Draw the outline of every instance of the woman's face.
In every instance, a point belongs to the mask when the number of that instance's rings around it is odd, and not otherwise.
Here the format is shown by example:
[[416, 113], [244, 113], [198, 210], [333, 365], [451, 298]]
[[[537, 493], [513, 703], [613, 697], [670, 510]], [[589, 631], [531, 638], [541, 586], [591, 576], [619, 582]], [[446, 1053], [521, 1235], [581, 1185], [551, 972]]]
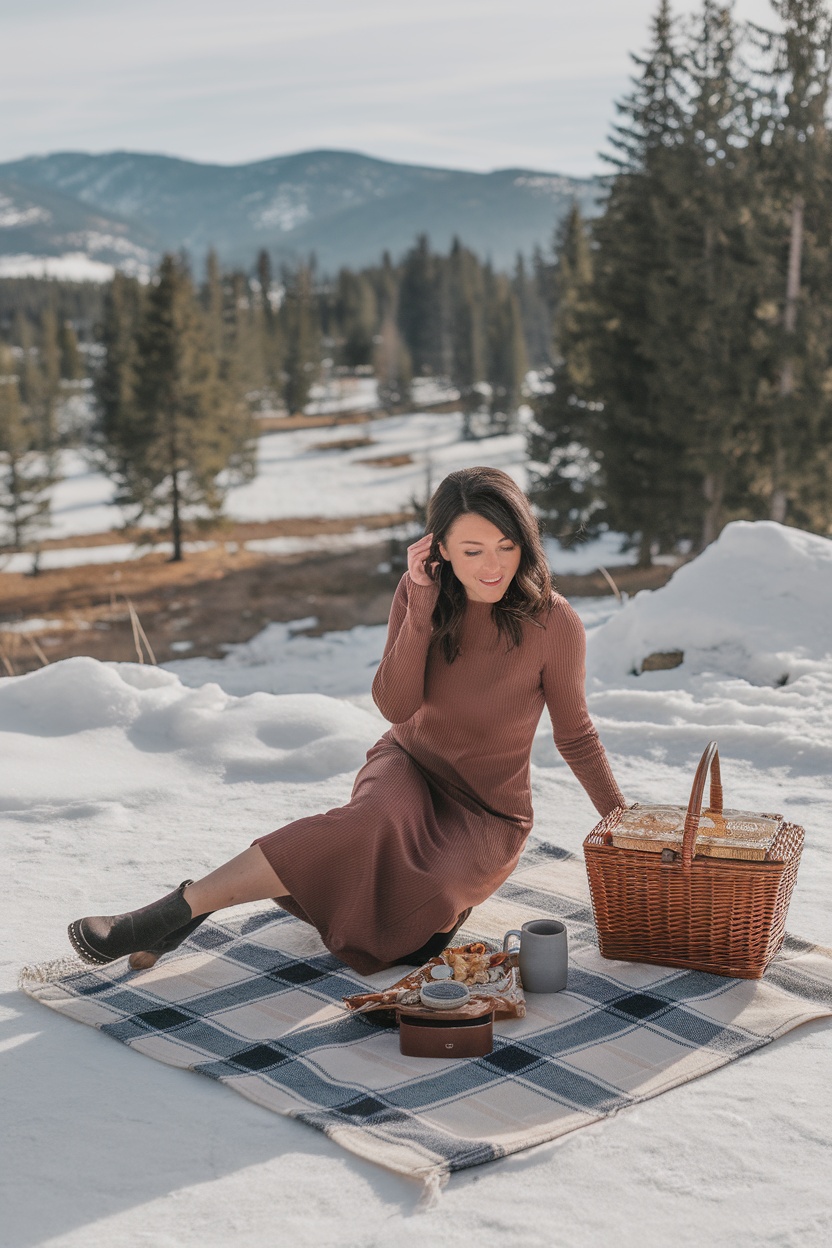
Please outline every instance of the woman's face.
[[441, 556], [450, 562], [454, 573], [462, 584], [469, 599], [481, 602], [496, 603], [502, 598], [518, 569], [521, 557], [521, 548], [489, 521], [476, 514], [465, 514], [458, 517], [449, 529], [444, 543], [438, 543]]

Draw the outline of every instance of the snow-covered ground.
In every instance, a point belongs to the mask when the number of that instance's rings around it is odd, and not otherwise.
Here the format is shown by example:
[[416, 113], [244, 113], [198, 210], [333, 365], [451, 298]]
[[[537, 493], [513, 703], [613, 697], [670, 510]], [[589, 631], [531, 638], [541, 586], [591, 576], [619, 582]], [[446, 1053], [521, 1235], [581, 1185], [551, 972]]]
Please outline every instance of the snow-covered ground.
[[[355, 518], [406, 511], [452, 470], [479, 464], [503, 468], [525, 487], [527, 477], [524, 433], [520, 432], [471, 442], [460, 441], [461, 415], [420, 413], [369, 421], [365, 424], [264, 434], [259, 439], [258, 475], [250, 484], [230, 489], [225, 510], [231, 519], [243, 521], [264, 521], [291, 518]], [[74, 450], [62, 453], [59, 482], [53, 494], [52, 525], [43, 537], [63, 539], [107, 531], [125, 522], [123, 513], [112, 504], [113, 486], [106, 476], [92, 469], [82, 453]], [[621, 553], [621, 535], [608, 532], [593, 542], [579, 543], [564, 551], [554, 539], [547, 539], [547, 552], [553, 567], [561, 574], [591, 572], [601, 564], [617, 565], [635, 561], [635, 552]], [[128, 542], [101, 546], [70, 546], [41, 552], [38, 564], [42, 570], [122, 561], [143, 556], [150, 547]], [[347, 535], [252, 539], [244, 543], [249, 549], [278, 554], [352, 547], [384, 539], [391, 531], [364, 531], [359, 527]], [[0, 555], [0, 572], [28, 572], [32, 564], [31, 553]], [[371, 445], [345, 450], [327, 446], [361, 436], [373, 439]], [[381, 466], [371, 461], [405, 455], [410, 461], [398, 466]], [[166, 554], [171, 547], [162, 541], [153, 548]], [[187, 549], [201, 549], [201, 543], [192, 543]]]
[[[832, 1157], [832, 1023], [810, 1023], [744, 1060], [574, 1135], [454, 1177], [435, 1208], [422, 1211], [416, 1186], [342, 1151], [319, 1133], [262, 1110], [207, 1079], [162, 1066], [42, 1008], [14, 990], [19, 966], [67, 953], [64, 928], [70, 917], [138, 904], [229, 856], [266, 829], [344, 801], [364, 753], [385, 727], [368, 694], [384, 631], [366, 628], [316, 639], [296, 635], [307, 621], [273, 626], [220, 661], [181, 661], [162, 669], [76, 658], [0, 684], [0, 756], [4, 765], [0, 828], [9, 881], [0, 938], [0, 1054], [4, 1078], [0, 1242], [13, 1246], [209, 1245], [481, 1245], [486, 1248], [661, 1248], [680, 1246], [824, 1248], [832, 1239], [828, 1182]], [[726, 800], [731, 806], [781, 811], [807, 827], [806, 847], [789, 918], [790, 931], [832, 944], [832, 628], [832, 541], [771, 524], [736, 524], [660, 591], [639, 594], [621, 607], [611, 599], [578, 602], [589, 630], [588, 688], [591, 710], [627, 798], [686, 802], [697, 757], [712, 736], [720, 742]], [[536, 835], [578, 851], [595, 811], [554, 749], [544, 720], [532, 752]], [[634, 675], [646, 653], [681, 648], [686, 658], [676, 669]]]
[[[0, 278], [24, 278], [29, 277], [76, 282], [88, 281], [98, 283], [111, 282], [115, 272], [115, 266], [92, 258], [83, 252], [69, 252], [62, 255], [45, 257], [24, 253], [0, 256]], [[133, 266], [132, 272], [137, 276], [147, 276], [147, 267]]]
[[[375, 377], [349, 375], [341, 377], [337, 374], [312, 386], [310, 393], [310, 401], [304, 406], [304, 412], [310, 415], [357, 410], [370, 410], [378, 407], [378, 387]], [[413, 378], [411, 396], [417, 411], [419, 406], [442, 402], [447, 400], [454, 401], [460, 397], [458, 391], [431, 377]]]
[[[346, 517], [395, 512], [409, 508], [412, 496], [424, 499], [429, 479], [434, 486], [449, 470], [484, 463], [503, 468], [521, 482], [525, 481], [525, 447], [522, 433], [474, 442], [460, 442], [461, 418], [458, 413], [416, 413], [351, 425], [261, 434], [259, 441], [258, 474], [252, 482], [229, 490], [225, 511], [233, 520], [248, 521], [306, 517]], [[54, 492], [52, 529], [44, 536], [65, 537], [108, 530], [123, 521], [120, 511], [111, 504], [113, 485], [104, 475], [92, 470], [80, 452], [65, 452], [61, 466], [61, 480]], [[371, 444], [351, 450], [327, 449], [328, 444], [361, 437], [372, 439]], [[368, 461], [398, 455], [410, 456], [412, 462], [399, 467], [383, 467]]]

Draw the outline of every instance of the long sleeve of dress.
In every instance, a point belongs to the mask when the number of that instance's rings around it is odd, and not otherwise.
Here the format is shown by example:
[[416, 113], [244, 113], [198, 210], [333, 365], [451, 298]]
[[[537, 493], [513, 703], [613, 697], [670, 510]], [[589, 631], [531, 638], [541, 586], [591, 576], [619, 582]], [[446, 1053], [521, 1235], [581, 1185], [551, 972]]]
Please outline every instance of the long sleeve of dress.
[[432, 615], [438, 595], [438, 585], [424, 586], [416, 584], [406, 572], [398, 586], [392, 604], [384, 653], [373, 682], [372, 691], [373, 698], [381, 713], [392, 723], [403, 723], [414, 715], [424, 702], [425, 670], [432, 631]]
[[582, 622], [572, 607], [563, 598], [557, 598], [547, 629], [547, 642], [542, 677], [545, 700], [551, 719], [556, 747], [586, 791], [597, 811], [604, 816], [617, 807], [627, 804], [614, 778], [603, 746], [589, 715], [586, 701], [585, 680], [586, 637]]

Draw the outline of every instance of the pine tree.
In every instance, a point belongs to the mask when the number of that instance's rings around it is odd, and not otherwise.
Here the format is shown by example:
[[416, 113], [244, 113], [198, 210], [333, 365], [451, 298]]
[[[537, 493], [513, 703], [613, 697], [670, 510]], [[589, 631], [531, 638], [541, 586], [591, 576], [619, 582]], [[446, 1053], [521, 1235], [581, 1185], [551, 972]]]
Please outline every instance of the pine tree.
[[18, 382], [10, 352], [0, 349], [0, 511], [5, 521], [6, 533], [3, 540], [9, 539], [12, 546], [20, 550], [31, 546], [50, 521], [50, 492], [56, 481], [54, 460], [40, 449], [38, 431], [20, 401]]
[[209, 330], [186, 269], [179, 259], [165, 255], [146, 298], [136, 341], [134, 382], [127, 409], [100, 407], [99, 437], [108, 466], [119, 487], [117, 502], [136, 508], [137, 516], [167, 511], [170, 517], [174, 561], [182, 558], [183, 525], [186, 511], [197, 509], [218, 515], [228, 484], [250, 478], [254, 470], [253, 422], [245, 406], [237, 402], [220, 379]]
[[339, 272], [336, 284], [334, 312], [339, 342], [339, 353], [344, 364], [351, 369], [370, 364], [373, 356], [373, 342], [378, 322], [378, 311], [375, 292], [371, 282], [365, 273], [342, 268]]
[[668, 393], [664, 376], [657, 375], [651, 355], [662, 322], [654, 292], [676, 273], [669, 222], [674, 219], [685, 186], [682, 156], [687, 101], [683, 65], [667, 0], [662, 0], [652, 23], [652, 45], [646, 58], [633, 57], [640, 71], [630, 94], [616, 107], [623, 120], [614, 126], [610, 141], [616, 152], [608, 158], [617, 172], [609, 180], [603, 215], [592, 224], [595, 249], [593, 302], [597, 318], [590, 336], [593, 395], [586, 447], [598, 469], [603, 505], [596, 518], [623, 533], [638, 547], [640, 564], [650, 564], [654, 545], [670, 549], [681, 536], [696, 536], [699, 491], [696, 470], [690, 465], [688, 428], [678, 417], [678, 394]]
[[264, 355], [264, 332], [262, 304], [258, 296], [255, 300], [248, 276], [243, 272], [238, 270], [229, 274], [226, 282], [227, 302], [226, 330], [227, 334], [227, 361], [224, 376], [230, 390], [241, 397], [251, 398], [262, 389], [266, 380], [266, 369]]
[[526, 359], [520, 311], [517, 300], [508, 278], [502, 274], [493, 274], [487, 265], [485, 272], [485, 284], [487, 303], [486, 354], [486, 379], [492, 389], [489, 404], [490, 432], [505, 433], [515, 428], [517, 412], [521, 399], [522, 387], [526, 372]]
[[427, 235], [421, 235], [405, 256], [402, 266], [398, 304], [398, 325], [411, 357], [414, 375], [437, 374], [441, 371], [442, 346], [438, 272], [435, 258], [431, 253]]
[[144, 300], [144, 288], [134, 279], [116, 271], [106, 293], [101, 329], [102, 361], [95, 373], [93, 381], [101, 435], [109, 446], [128, 446], [136, 419], [135, 394], [139, 367], [137, 341]]
[[389, 254], [384, 251], [381, 266], [371, 274], [380, 320], [380, 329], [374, 340], [373, 366], [377, 382], [378, 403], [385, 411], [394, 412], [407, 406], [411, 400], [412, 365], [409, 353], [398, 328], [397, 315], [399, 292], [398, 276]]
[[523, 255], [518, 253], [512, 280], [512, 285], [520, 311], [526, 352], [530, 366], [540, 372], [551, 364], [551, 346], [552, 324], [548, 308], [540, 290], [535, 269], [530, 272]]
[[311, 388], [318, 376], [321, 360], [320, 324], [310, 266], [302, 265], [292, 272], [286, 273], [284, 281], [285, 293], [280, 312], [282, 338], [285, 345], [284, 368], [284, 400], [289, 414], [301, 412], [308, 401]]
[[260, 304], [265, 325], [270, 329], [274, 318], [274, 310], [272, 302], [273, 275], [270, 255], [266, 249], [261, 249], [258, 254], [256, 266], [257, 281], [260, 299]]
[[666, 271], [653, 273], [649, 313], [641, 343], [655, 402], [685, 430], [686, 450], [680, 477], [683, 488], [675, 538], [688, 537], [699, 550], [716, 538], [728, 516], [745, 514], [756, 435], [754, 412], [759, 373], [755, 321], [759, 282], [754, 219], [748, 205], [754, 202], [754, 171], [748, 148], [749, 84], [741, 74], [737, 55], [738, 33], [727, 7], [705, 0], [685, 57], [689, 101], [673, 156], [674, 192], [656, 205], [654, 215]]
[[411, 399], [412, 368], [409, 355], [392, 314], [388, 314], [383, 321], [374, 346], [374, 370], [377, 380], [378, 403], [383, 409], [392, 413], [408, 406]]
[[206, 324], [211, 348], [218, 362], [223, 361], [226, 347], [224, 304], [223, 279], [218, 257], [216, 251], [211, 247], [206, 258], [205, 282], [202, 291], [202, 304], [205, 310]]
[[40, 436], [43, 446], [50, 449], [56, 448], [58, 439], [57, 422], [57, 409], [60, 397], [61, 361], [58, 320], [54, 308], [51, 303], [45, 309], [41, 317], [39, 341], [39, 362], [42, 381], [41, 398], [36, 410], [40, 425]]
[[[680, 49], [667, 2], [661, 3], [652, 25], [652, 48], [626, 101], [612, 139], [616, 151], [603, 214], [592, 224], [594, 276], [585, 291], [578, 332], [571, 332], [557, 311], [554, 392], [540, 401], [529, 451], [540, 463], [532, 487], [545, 511], [559, 522], [606, 524], [627, 534], [646, 564], [655, 545], [668, 550], [684, 537], [700, 548], [714, 538], [727, 518], [760, 515], [760, 496], [768, 496], [771, 515], [826, 530], [832, 510], [832, 345], [830, 175], [825, 120], [830, 64], [830, 19], [819, 2], [777, 0], [785, 31], [757, 41], [774, 60], [756, 96], [738, 55], [739, 37], [728, 6], [705, 0], [685, 49]], [[565, 268], [563, 250], [555, 276], [555, 304]]]
[[85, 371], [82, 358], [79, 350], [77, 337], [72, 323], [66, 319], [62, 319], [58, 328], [58, 342], [60, 361], [60, 375], [61, 379], [72, 382], [83, 379]]
[[778, 34], [755, 28], [759, 45], [771, 61], [754, 148], [760, 168], [762, 227], [767, 234], [769, 286], [761, 307], [779, 309], [779, 315], [761, 315], [773, 366], [763, 393], [761, 416], [765, 438], [761, 449], [767, 463], [760, 483], [771, 518], [828, 530], [832, 513], [832, 397], [829, 392], [832, 307], [830, 300], [832, 229], [832, 170], [827, 119], [832, 61], [832, 19], [823, 0], [771, 0], [783, 29]]
[[486, 380], [486, 359], [485, 286], [482, 268], [477, 257], [454, 238], [447, 266], [450, 308], [449, 338], [450, 342], [450, 380], [459, 391], [463, 417], [463, 438], [474, 437], [474, 418], [483, 405], [483, 394], [480, 384]]
[[601, 407], [596, 401], [589, 356], [589, 335], [593, 328], [592, 288], [593, 274], [590, 241], [578, 207], [574, 202], [556, 235], [554, 277], [550, 278], [553, 304], [557, 309], [554, 321], [551, 354], [554, 360], [549, 390], [535, 398], [527, 445], [530, 464], [529, 494], [550, 531], [566, 546], [578, 536], [596, 536], [603, 511], [603, 483], [591, 450], [598, 439]]
[[20, 399], [30, 416], [39, 426], [43, 442], [52, 444], [54, 440], [50, 422], [45, 418], [48, 411], [48, 398], [47, 385], [42, 372], [40, 353], [36, 345], [33, 326], [28, 317], [18, 309], [14, 318], [13, 339], [19, 350], [20, 354], [17, 370]]
[[259, 252], [257, 260], [257, 275], [259, 292], [263, 342], [262, 349], [263, 365], [268, 383], [275, 397], [281, 387], [283, 364], [283, 348], [276, 309], [278, 302], [274, 284], [271, 261], [268, 251], [264, 249]]

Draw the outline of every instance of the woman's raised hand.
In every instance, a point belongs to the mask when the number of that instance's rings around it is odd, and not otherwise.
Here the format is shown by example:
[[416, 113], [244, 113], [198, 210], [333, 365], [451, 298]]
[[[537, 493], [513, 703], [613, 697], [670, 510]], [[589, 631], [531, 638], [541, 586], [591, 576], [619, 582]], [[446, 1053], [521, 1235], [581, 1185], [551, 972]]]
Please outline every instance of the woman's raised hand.
[[[412, 581], [417, 585], [429, 586], [435, 583], [425, 570], [425, 562], [430, 553], [433, 537], [433, 533], [429, 533], [407, 548], [408, 573]], [[438, 565], [434, 562], [431, 569], [435, 569]]]

